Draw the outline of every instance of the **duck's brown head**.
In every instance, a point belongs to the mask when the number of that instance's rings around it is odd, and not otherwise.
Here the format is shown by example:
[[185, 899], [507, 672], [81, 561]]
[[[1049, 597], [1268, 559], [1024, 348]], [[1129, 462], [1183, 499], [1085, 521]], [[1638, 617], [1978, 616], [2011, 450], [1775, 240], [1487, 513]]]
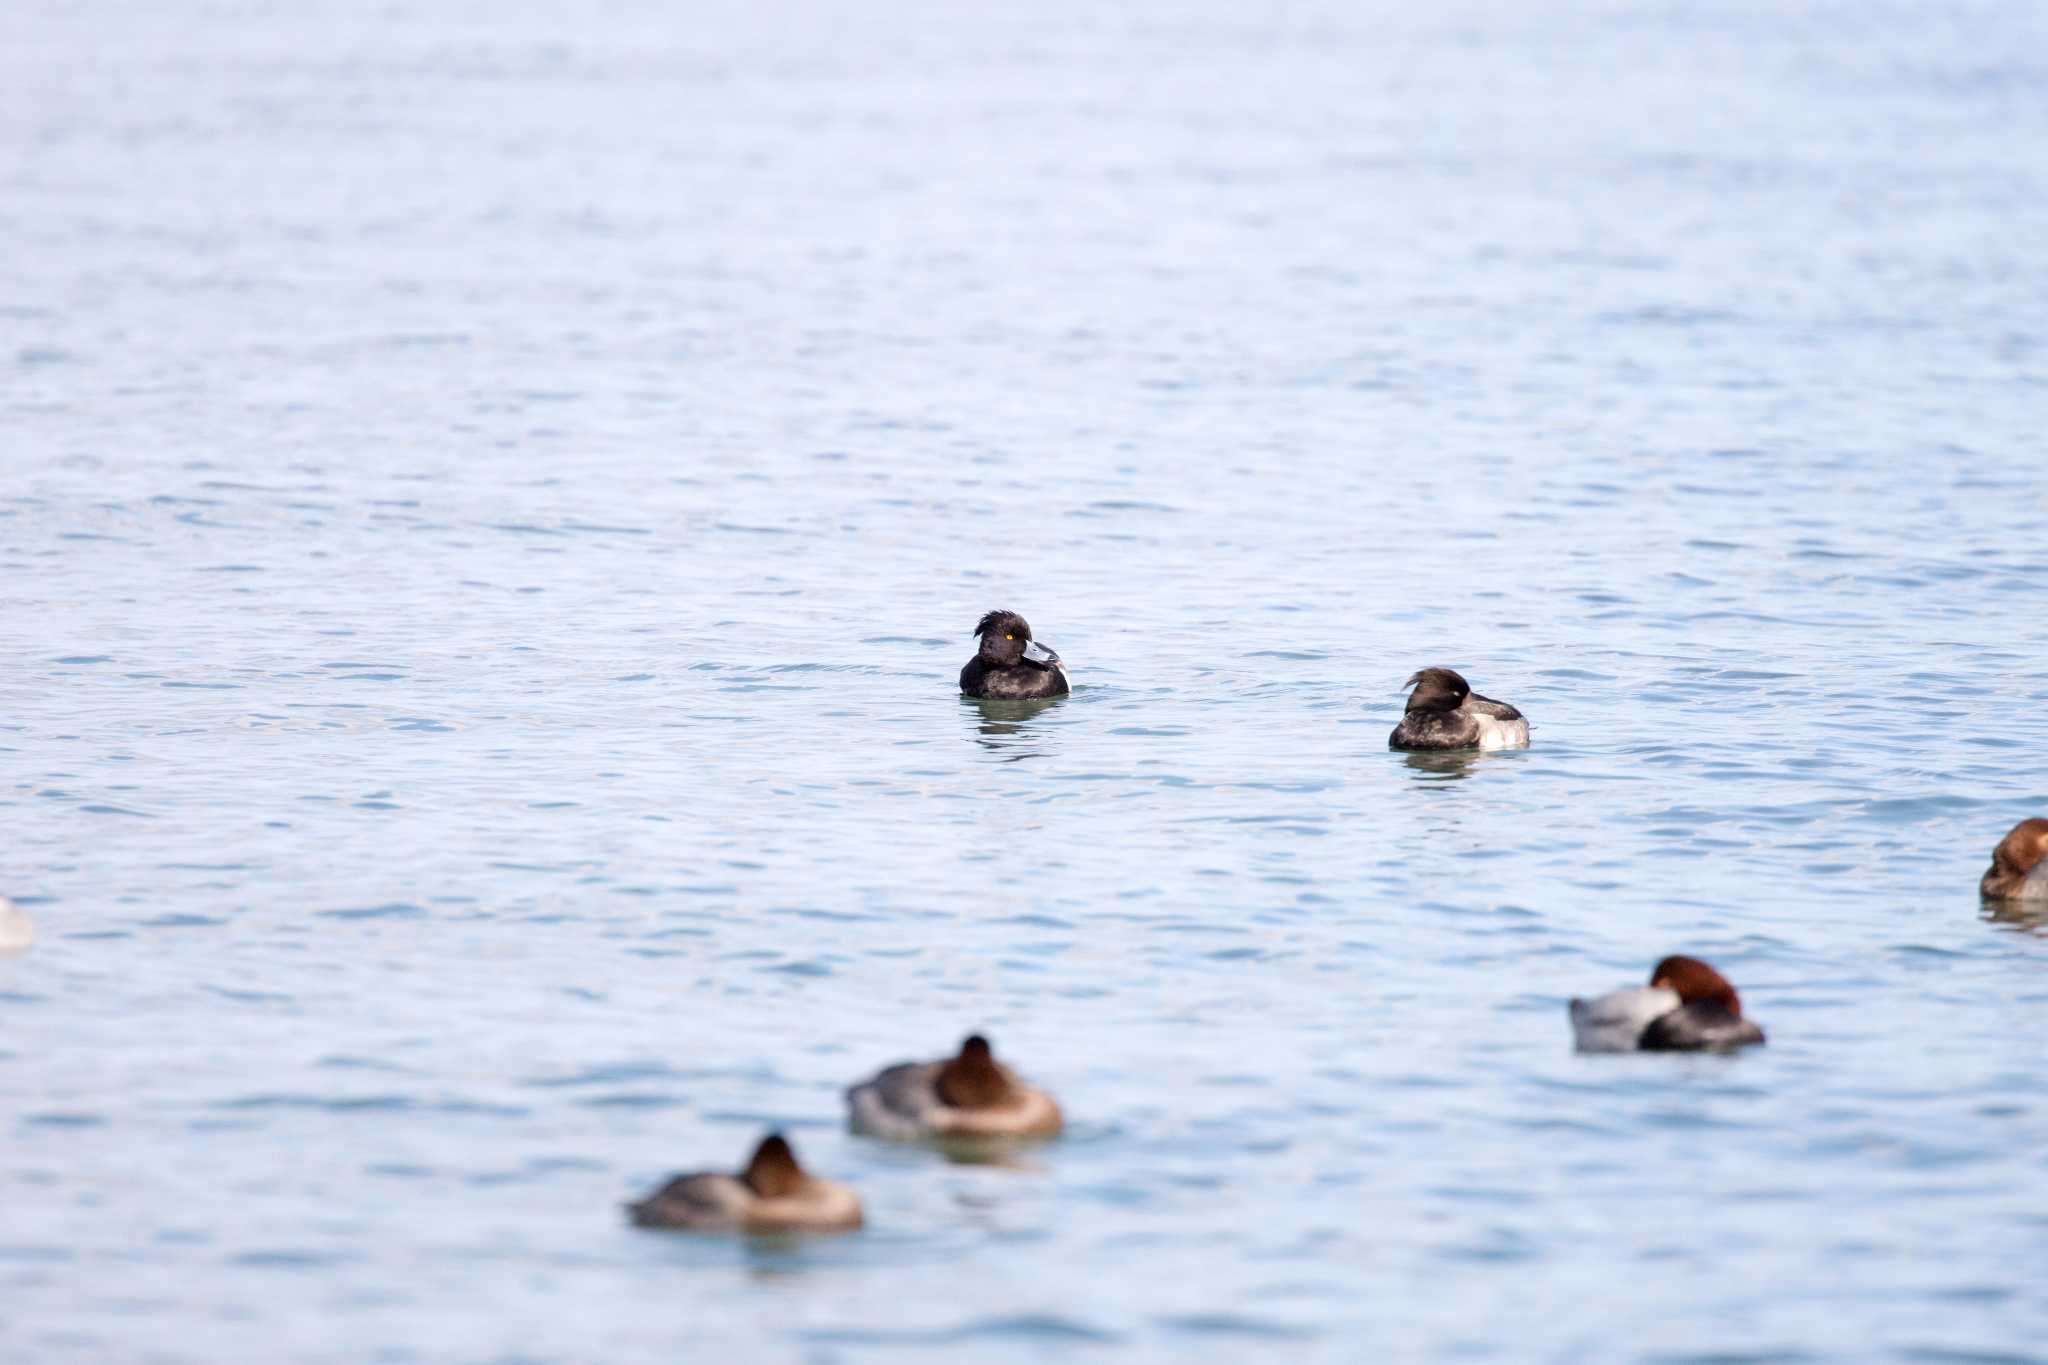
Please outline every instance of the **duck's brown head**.
[[804, 1186], [808, 1178], [796, 1159], [789, 1143], [780, 1133], [770, 1133], [758, 1145], [742, 1175], [743, 1182], [762, 1198], [778, 1198], [793, 1195]]
[[1472, 693], [1469, 684], [1456, 671], [1441, 667], [1427, 667], [1413, 674], [1404, 685], [1413, 689], [1406, 703], [1405, 712], [1427, 711], [1444, 712], [1455, 710]]
[[1009, 1077], [994, 1059], [989, 1043], [983, 1036], [976, 1034], [965, 1039], [959, 1053], [942, 1066], [935, 1083], [939, 1095], [947, 1104], [960, 1109], [996, 1108], [1013, 1096], [1014, 1087]]
[[1999, 843], [1992, 856], [1992, 865], [1980, 882], [1980, 895], [1994, 899], [2019, 896], [2028, 880], [2048, 857], [2048, 819], [2032, 818], [2020, 822]]
[[1716, 969], [1702, 961], [1687, 956], [1673, 955], [1660, 960], [1651, 974], [1651, 986], [1673, 990], [1685, 1005], [1703, 1002], [1717, 1003], [1733, 1017], [1741, 1017], [1740, 999], [1734, 987]]

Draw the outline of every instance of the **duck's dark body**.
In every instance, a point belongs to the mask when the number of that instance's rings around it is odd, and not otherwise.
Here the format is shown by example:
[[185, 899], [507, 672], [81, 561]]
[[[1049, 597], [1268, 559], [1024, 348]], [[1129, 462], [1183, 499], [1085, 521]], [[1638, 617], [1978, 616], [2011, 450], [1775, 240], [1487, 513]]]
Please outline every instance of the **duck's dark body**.
[[625, 1206], [635, 1226], [655, 1228], [720, 1226], [737, 1223], [749, 1191], [739, 1179], [729, 1174], [705, 1172], [676, 1176], [648, 1195]]
[[1729, 1012], [1725, 1006], [1711, 999], [1685, 1004], [1653, 1020], [1641, 1035], [1637, 1048], [1646, 1051], [1723, 1051], [1766, 1042], [1764, 1031], [1752, 1021]]
[[1460, 675], [1446, 668], [1430, 668], [1419, 671], [1408, 682], [1413, 688], [1403, 718], [1390, 735], [1389, 747], [1398, 750], [1443, 750], [1517, 747], [1528, 744], [1529, 724], [1515, 707], [1474, 693]]
[[1057, 667], [1044, 667], [1024, 662], [1009, 668], [990, 668], [977, 657], [964, 667], [960, 676], [960, 690], [968, 696], [982, 699], [1015, 700], [1044, 699], [1069, 694], [1070, 687], [1064, 672]]
[[1071, 687], [1057, 654], [1033, 640], [1028, 622], [1014, 612], [991, 611], [982, 618], [975, 631], [981, 642], [977, 654], [961, 671], [959, 682], [961, 692], [970, 697], [994, 700], [1031, 700], [1052, 698], [1069, 694]]

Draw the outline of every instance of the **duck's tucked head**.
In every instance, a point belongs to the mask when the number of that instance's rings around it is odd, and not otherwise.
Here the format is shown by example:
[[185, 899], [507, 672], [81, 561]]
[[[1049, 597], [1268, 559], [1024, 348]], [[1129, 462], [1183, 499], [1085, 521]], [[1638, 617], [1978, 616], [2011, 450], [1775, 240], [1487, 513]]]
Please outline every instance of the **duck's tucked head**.
[[1979, 890], [1987, 897], [2019, 896], [2028, 880], [2048, 859], [2048, 819], [2032, 818], [2018, 823], [1996, 847], [1992, 856], [1992, 866], [1982, 879]]
[[959, 1054], [945, 1063], [936, 1078], [935, 1086], [940, 1096], [947, 1104], [959, 1109], [974, 1109], [994, 1107], [1007, 1101], [1013, 1093], [1012, 1083], [995, 1061], [988, 1041], [978, 1033], [964, 1040]]
[[743, 1182], [761, 1198], [779, 1198], [793, 1195], [805, 1184], [807, 1177], [795, 1157], [791, 1146], [780, 1133], [771, 1133], [760, 1142], [742, 1175]]
[[1675, 991], [1683, 1005], [1698, 1003], [1714, 1003], [1725, 1009], [1729, 1015], [1737, 1018], [1741, 1016], [1740, 999], [1734, 987], [1714, 968], [1700, 960], [1675, 954], [1660, 961], [1651, 974], [1651, 987]]
[[1455, 710], [1470, 695], [1471, 689], [1463, 677], [1449, 668], [1428, 667], [1413, 674], [1404, 685], [1413, 689], [1406, 703], [1406, 712]]
[[998, 668], [1013, 667], [1024, 661], [1041, 665], [1058, 663], [1058, 654], [1034, 642], [1030, 625], [1018, 613], [1004, 610], [995, 610], [983, 615], [974, 632], [980, 639], [979, 657], [984, 664]]

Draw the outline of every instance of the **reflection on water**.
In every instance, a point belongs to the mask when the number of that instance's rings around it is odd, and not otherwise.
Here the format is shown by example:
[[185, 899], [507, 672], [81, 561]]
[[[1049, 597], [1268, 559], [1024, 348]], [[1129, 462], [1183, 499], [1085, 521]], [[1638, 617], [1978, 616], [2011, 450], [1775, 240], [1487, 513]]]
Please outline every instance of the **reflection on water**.
[[1066, 698], [1027, 700], [988, 700], [961, 696], [960, 701], [973, 723], [973, 737], [982, 745], [1009, 762], [1045, 755], [1050, 750], [1043, 742], [1052, 732], [1050, 727], [1033, 726], [1031, 722], [1051, 707], [1059, 706]]
[[1987, 922], [2018, 932], [2048, 936], [2048, 901], [2036, 900], [1987, 900], [1980, 900], [1980, 915]]
[[1466, 749], [1450, 751], [1402, 751], [1399, 755], [1402, 764], [1413, 772], [1418, 782], [1429, 783], [1458, 781], [1470, 777], [1489, 764], [1518, 761], [1527, 750], [1490, 750]]
[[736, 1235], [703, 1229], [658, 1229], [658, 1235], [698, 1238], [710, 1243], [729, 1236], [736, 1240], [751, 1272], [759, 1279], [770, 1280], [792, 1277], [811, 1268], [804, 1256], [815, 1244], [860, 1235], [862, 1229], [807, 1230], [803, 1229], [750, 1229]]
[[992, 1167], [1023, 1173], [1043, 1174], [1048, 1168], [1040, 1153], [1050, 1140], [1022, 1141], [1015, 1139], [980, 1139], [964, 1137], [938, 1137], [921, 1144], [950, 1163], [966, 1166]]

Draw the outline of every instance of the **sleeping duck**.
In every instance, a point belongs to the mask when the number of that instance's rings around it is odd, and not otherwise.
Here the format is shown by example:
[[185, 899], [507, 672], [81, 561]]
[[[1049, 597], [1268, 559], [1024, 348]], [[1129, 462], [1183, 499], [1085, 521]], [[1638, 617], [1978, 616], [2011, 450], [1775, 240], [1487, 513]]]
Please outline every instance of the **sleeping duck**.
[[1015, 612], [996, 610], [983, 615], [975, 630], [980, 642], [977, 655], [961, 670], [960, 692], [970, 697], [997, 700], [1025, 700], [1057, 697], [1070, 693], [1069, 680], [1057, 653], [1035, 642], [1029, 624]]
[[1400, 750], [1500, 749], [1526, 746], [1529, 742], [1529, 723], [1515, 707], [1474, 693], [1461, 675], [1448, 668], [1428, 667], [1412, 675], [1404, 686], [1413, 688], [1402, 719], [1390, 736], [1390, 748]]
[[1668, 956], [1654, 967], [1649, 986], [1617, 991], [1590, 1001], [1574, 998], [1568, 1006], [1578, 1051], [1585, 1052], [1730, 1050], [1767, 1041], [1761, 1027], [1743, 1017], [1738, 993], [1718, 971], [1704, 962], [1687, 956]]
[[862, 1224], [862, 1208], [856, 1193], [846, 1185], [811, 1175], [799, 1165], [789, 1144], [780, 1133], [771, 1133], [761, 1141], [744, 1170], [738, 1173], [704, 1172], [676, 1176], [645, 1198], [627, 1206], [633, 1224], [643, 1227], [760, 1232], [850, 1229]]
[[935, 1138], [1034, 1138], [1055, 1136], [1063, 1126], [1061, 1110], [1049, 1094], [1023, 1081], [1014, 1071], [994, 1058], [988, 1041], [979, 1034], [966, 1037], [957, 1056], [891, 1066], [846, 1092], [852, 1131], [870, 1136], [905, 1141]]

